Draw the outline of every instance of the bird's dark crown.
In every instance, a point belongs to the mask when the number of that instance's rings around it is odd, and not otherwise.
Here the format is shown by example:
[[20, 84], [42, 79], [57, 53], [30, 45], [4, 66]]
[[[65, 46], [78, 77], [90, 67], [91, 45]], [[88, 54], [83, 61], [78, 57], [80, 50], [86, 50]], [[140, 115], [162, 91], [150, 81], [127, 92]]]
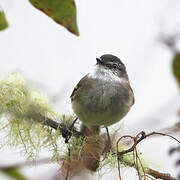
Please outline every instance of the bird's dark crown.
[[103, 65], [104, 66], [110, 69], [115, 70], [126, 71], [126, 67], [125, 66], [119, 58], [113, 55], [109, 54], [104, 54], [106, 55], [102, 55], [100, 58], [96, 58], [97, 62], [97, 64]]
[[121, 60], [117, 57], [113, 55], [109, 54], [104, 54], [106, 55], [102, 55], [100, 58], [102, 62], [106, 63], [110, 62], [119, 64], [124, 66], [124, 65]]

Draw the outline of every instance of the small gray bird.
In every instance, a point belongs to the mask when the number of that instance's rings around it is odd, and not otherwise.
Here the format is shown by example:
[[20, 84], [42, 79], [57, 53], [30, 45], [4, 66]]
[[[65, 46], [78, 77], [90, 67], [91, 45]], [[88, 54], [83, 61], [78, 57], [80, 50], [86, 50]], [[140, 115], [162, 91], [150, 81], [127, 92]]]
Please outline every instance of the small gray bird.
[[99, 131], [99, 127], [103, 126], [107, 127], [121, 120], [129, 111], [131, 107], [134, 103], [134, 95], [130, 85], [128, 77], [125, 66], [119, 58], [113, 55], [107, 54], [100, 57], [101, 58], [96, 58], [97, 62], [92, 72], [88, 73], [85, 77], [82, 78], [74, 89], [72, 93], [71, 98], [72, 107], [74, 112], [82, 122], [83, 126], [82, 127], [83, 130], [85, 128], [94, 133]]

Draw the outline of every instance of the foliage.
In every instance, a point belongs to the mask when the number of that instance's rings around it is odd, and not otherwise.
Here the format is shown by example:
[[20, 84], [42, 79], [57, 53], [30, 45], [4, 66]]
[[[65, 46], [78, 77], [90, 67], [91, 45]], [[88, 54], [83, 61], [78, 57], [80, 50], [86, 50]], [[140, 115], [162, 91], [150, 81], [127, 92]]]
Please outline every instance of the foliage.
[[173, 72], [174, 75], [179, 86], [180, 88], [180, 53], [176, 53], [174, 56], [172, 64]]
[[0, 31], [3, 30], [5, 30], [8, 26], [7, 19], [6, 21], [5, 13], [4, 12], [0, 10]]
[[0, 170], [6, 175], [14, 180], [27, 180], [27, 178], [21, 173], [20, 173], [18, 168], [7, 168]]
[[76, 17], [76, 6], [74, 0], [36, 0], [29, 0], [33, 6], [40, 10], [53, 19], [54, 21], [63, 26], [69, 31], [78, 36], [79, 34]]

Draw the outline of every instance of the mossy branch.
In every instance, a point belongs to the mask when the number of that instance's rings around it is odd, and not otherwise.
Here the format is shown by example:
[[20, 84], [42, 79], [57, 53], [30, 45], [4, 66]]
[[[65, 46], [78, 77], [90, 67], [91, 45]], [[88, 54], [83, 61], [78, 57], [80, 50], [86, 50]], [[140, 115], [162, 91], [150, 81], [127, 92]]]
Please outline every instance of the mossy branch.
[[81, 133], [82, 132], [76, 130], [74, 124], [74, 123], [78, 118], [75, 118], [74, 122], [71, 125], [68, 125], [64, 123], [59, 123], [49, 118], [44, 117], [44, 121], [42, 121], [43, 124], [48, 126], [58, 131], [60, 131], [60, 132], [62, 136], [65, 140], [65, 143], [68, 143], [68, 140], [72, 137], [70, 136], [75, 136], [76, 138], [83, 137], [85, 136]]
[[[22, 147], [28, 157], [37, 159], [38, 155], [42, 148], [46, 148], [53, 153], [53, 160], [63, 161], [62, 172], [66, 172], [66, 177], [71, 176], [75, 173], [84, 169], [88, 169], [95, 172], [103, 169], [106, 165], [112, 169], [117, 167], [117, 161], [119, 171], [120, 173], [120, 164], [126, 167], [134, 167], [137, 171], [140, 179], [143, 175], [145, 178], [147, 174], [154, 177], [160, 177], [161, 179], [169, 177], [169, 180], [175, 180], [169, 174], [161, 173], [155, 170], [150, 169], [149, 167], [140, 156], [137, 150], [137, 145], [143, 140], [152, 135], [159, 135], [168, 136], [179, 142], [179, 141], [172, 136], [154, 132], [146, 135], [143, 131], [134, 137], [130, 136], [124, 136], [119, 139], [116, 146], [112, 146], [110, 152], [106, 152], [108, 145], [108, 139], [106, 135], [102, 133], [85, 137], [82, 133], [78, 131], [79, 127], [73, 124], [78, 120], [73, 116], [66, 116], [58, 113], [49, 107], [48, 102], [42, 94], [34, 90], [30, 90], [25, 86], [24, 79], [17, 73], [12, 73], [0, 81], [0, 111], [1, 121], [0, 121], [3, 132], [7, 133], [0, 142], [0, 145], [18, 146]], [[134, 145], [127, 150], [124, 150], [127, 146], [119, 151], [119, 142], [126, 137], [132, 138]], [[118, 131], [113, 131], [111, 138], [112, 144], [115, 144]]]
[[[73, 123], [74, 117], [70, 115], [69, 116], [60, 114], [51, 108], [49, 107], [47, 99], [42, 93], [30, 89], [26, 87], [24, 79], [19, 73], [12, 73], [7, 76], [2, 80], [0, 82], [0, 115], [1, 119], [0, 124], [2, 128], [1, 129], [6, 133], [0, 142], [0, 146], [8, 145], [11, 146], [21, 146], [25, 154], [28, 155], [28, 158], [37, 158], [39, 153], [42, 148], [48, 148], [53, 154], [53, 159], [58, 159], [60, 154], [63, 154], [64, 149], [64, 140], [60, 134], [67, 138], [71, 135], [70, 126]], [[73, 128], [73, 135], [77, 135], [75, 128]]]

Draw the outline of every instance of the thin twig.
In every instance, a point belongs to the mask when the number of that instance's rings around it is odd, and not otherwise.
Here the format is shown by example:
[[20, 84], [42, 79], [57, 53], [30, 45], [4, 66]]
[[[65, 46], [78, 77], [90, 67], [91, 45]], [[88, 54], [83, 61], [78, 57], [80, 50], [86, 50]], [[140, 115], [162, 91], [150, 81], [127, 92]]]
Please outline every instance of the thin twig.
[[67, 132], [65, 136], [63, 136], [65, 139], [65, 143], [68, 143], [70, 138], [71, 138], [73, 134], [72, 130], [73, 132], [74, 126], [75, 124], [78, 119], [77, 117], [76, 117], [72, 124], [68, 127], [68, 132], [67, 130], [68, 134]]
[[149, 168], [147, 173], [157, 179], [170, 180], [179, 180], [173, 177], [168, 173], [161, 173], [155, 170]]
[[178, 142], [180, 145], [180, 140], [179, 140], [173, 136], [168, 134], [157, 132], [154, 131], [154, 132], [147, 134], [145, 138], [146, 138], [153, 135], [157, 135], [166, 136], [171, 138]]
[[122, 180], [121, 177], [120, 163], [120, 156], [118, 155], [119, 153], [119, 142], [124, 138], [129, 138], [133, 139], [133, 137], [129, 135], [125, 135], [127, 136], [121, 136], [123, 137], [119, 138], [116, 144], [117, 153], [117, 157], [118, 167], [119, 179]]
[[70, 172], [70, 168], [71, 158], [71, 150], [72, 149], [68, 148], [68, 165], [67, 169], [66, 176], [65, 180], [68, 180]]
[[118, 167], [119, 179], [122, 180], [121, 177], [121, 172], [120, 165], [120, 161], [119, 156], [117, 160], [118, 164]]
[[[145, 176], [152, 180], [157, 180], [152, 177], [146, 174], [145, 175]], [[144, 176], [143, 174], [142, 177]]]
[[[171, 174], [165, 173], [161, 173], [157, 171], [153, 170], [149, 168], [146, 168], [146, 172], [145, 170], [138, 155], [136, 147], [140, 142], [148, 137], [155, 135], [157, 135], [166, 136], [171, 138], [178, 142], [180, 145], [180, 141], [176, 138], [170, 135], [162, 133], [156, 132], [154, 132], [147, 134], [143, 131], [142, 131], [134, 137], [129, 135], [122, 136], [122, 137], [118, 139], [117, 144], [117, 159], [118, 163], [119, 179], [121, 180], [120, 167], [120, 160], [123, 155], [128, 153], [133, 152], [133, 157], [135, 165], [137, 172], [140, 180], [140, 174], [139, 170], [138, 161], [139, 161], [142, 168], [144, 174], [144, 178], [145, 178], [147, 173], [155, 178], [159, 178], [163, 180], [178, 180], [170, 175]], [[134, 142], [132, 146], [129, 149], [118, 152], [120, 151], [118, 149], [119, 143], [123, 138], [129, 138], [133, 140]], [[134, 150], [135, 152], [135, 156], [137, 157], [134, 157]]]
[[145, 170], [142, 163], [140, 158], [139, 157], [137, 152], [137, 148], [135, 148], [136, 150], [136, 155], [142, 169], [144, 176], [144, 180], [146, 180], [146, 175]]
[[106, 127], [107, 137], [108, 142], [106, 143], [108, 143], [107, 146], [108, 150], [107, 148], [107, 152], [111, 152], [110, 151], [112, 147], [111, 139], [110, 136], [109, 132], [108, 127]]
[[137, 148], [135, 147], [134, 149], [136, 157], [135, 160], [136, 160], [135, 163], [136, 161], [135, 165], [137, 170], [139, 180], [141, 180], [141, 177], [139, 169], [138, 161], [138, 157]]

